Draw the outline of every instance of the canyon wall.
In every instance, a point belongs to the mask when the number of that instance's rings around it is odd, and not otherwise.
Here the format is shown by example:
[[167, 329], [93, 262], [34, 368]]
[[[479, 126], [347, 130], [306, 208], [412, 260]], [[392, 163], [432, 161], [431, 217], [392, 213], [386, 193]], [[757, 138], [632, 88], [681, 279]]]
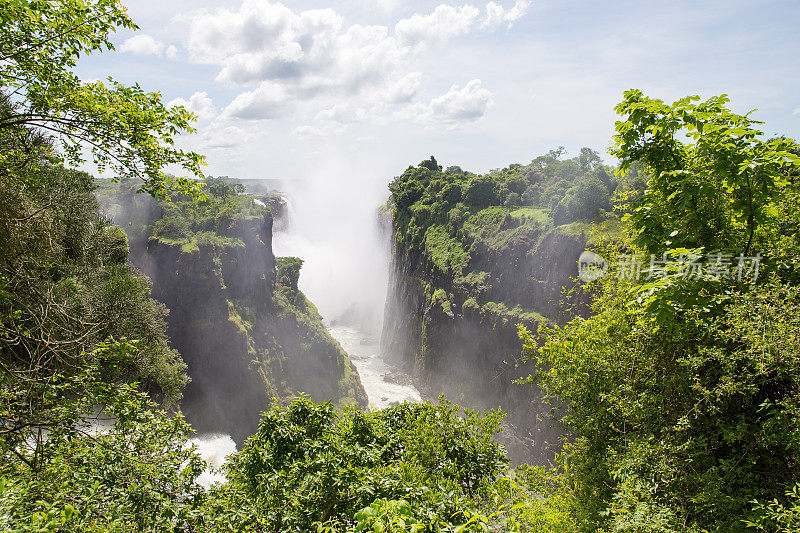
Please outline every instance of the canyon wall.
[[494, 235], [510, 234], [499, 246], [484, 239], [467, 237], [469, 259], [465, 269], [468, 275], [454, 276], [437, 267], [433, 249], [410, 246], [396, 225], [394, 229], [392, 263], [381, 348], [384, 358], [413, 373], [415, 383], [428, 397], [445, 396], [467, 407], [484, 409], [500, 407], [509, 414], [506, 430], [501, 437], [513, 461], [550, 465], [559, 447], [560, 429], [553, 424], [548, 415], [550, 408], [543, 403], [540, 391], [535, 386], [515, 384], [515, 380], [535, 372], [533, 365], [520, 360], [521, 346], [517, 327], [522, 326], [535, 333], [540, 323], [558, 323], [586, 310], [585, 301], [571, 302], [563, 295], [563, 288], [574, 287], [577, 270], [577, 259], [586, 244], [586, 235], [569, 233], [563, 228], [550, 229], [507, 215], [499, 224]]
[[[302, 392], [316, 401], [332, 400], [336, 405], [356, 404], [365, 408], [367, 399], [356, 370], [338, 343], [328, 334], [314, 305], [296, 288], [282, 286], [276, 279], [276, 261], [272, 248], [273, 219], [269, 208], [261, 208], [257, 216], [237, 216], [212, 238], [206, 236], [177, 239], [150, 237], [132, 243], [131, 261], [152, 280], [152, 295], [170, 310], [167, 320], [170, 340], [187, 364], [191, 381], [184, 391], [181, 410], [197, 432], [229, 433], [239, 445], [256, 429], [261, 412], [275, 399], [281, 402]], [[148, 231], [132, 231], [128, 228], [132, 237], [153, 234]]]

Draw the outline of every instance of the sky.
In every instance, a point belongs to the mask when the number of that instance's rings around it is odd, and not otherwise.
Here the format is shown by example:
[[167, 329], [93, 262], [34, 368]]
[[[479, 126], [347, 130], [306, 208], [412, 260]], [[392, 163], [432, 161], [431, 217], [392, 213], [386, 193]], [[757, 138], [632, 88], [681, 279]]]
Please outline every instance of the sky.
[[77, 70], [82, 79], [115, 79], [161, 93], [166, 103], [185, 106], [199, 116], [196, 135], [180, 139], [182, 146], [207, 155], [206, 174], [246, 178], [312, 179], [331, 171], [341, 176], [385, 182], [433, 154], [440, 164], [477, 172], [523, 163], [562, 144], [570, 157], [586, 145], [604, 153], [611, 143], [616, 117], [613, 109], [626, 89], [636, 88], [669, 102], [693, 93], [705, 98], [726, 92], [735, 112], [753, 111], [766, 133], [800, 138], [800, 1], [557, 1], [498, 0], [474, 3], [385, 0], [311, 1], [229, 0], [130, 0], [126, 4], [140, 30], [115, 35], [116, 51], [85, 57]]

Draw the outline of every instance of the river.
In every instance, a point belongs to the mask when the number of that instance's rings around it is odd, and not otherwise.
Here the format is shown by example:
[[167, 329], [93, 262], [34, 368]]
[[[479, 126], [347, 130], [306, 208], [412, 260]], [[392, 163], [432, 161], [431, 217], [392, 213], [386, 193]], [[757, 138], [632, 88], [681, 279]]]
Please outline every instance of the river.
[[415, 402], [421, 402], [421, 395], [411, 381], [411, 376], [397, 370], [386, 363], [380, 356], [380, 349], [378, 340], [352, 327], [340, 325], [328, 326], [328, 331], [340, 344], [347, 353], [357, 369], [363, 386], [367, 394], [370, 406], [378, 409], [406, 401]]

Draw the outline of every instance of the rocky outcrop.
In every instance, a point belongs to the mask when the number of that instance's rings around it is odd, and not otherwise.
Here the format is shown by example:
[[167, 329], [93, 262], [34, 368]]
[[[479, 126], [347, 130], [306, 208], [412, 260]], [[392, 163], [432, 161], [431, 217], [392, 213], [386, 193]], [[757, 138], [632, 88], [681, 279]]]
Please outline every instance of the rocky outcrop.
[[448, 398], [470, 408], [501, 408], [510, 414], [503, 438], [513, 461], [535, 464], [550, 464], [558, 450], [560, 430], [551, 421], [538, 389], [529, 385], [517, 385], [514, 381], [535, 371], [532, 365], [520, 360], [521, 344], [518, 334], [518, 325], [535, 332], [540, 322], [561, 322], [567, 318], [561, 288], [571, 286], [577, 274], [577, 259], [586, 244], [585, 237], [568, 235], [553, 229], [522, 232], [500, 248], [492, 249], [476, 241], [470, 248], [470, 272], [481, 272], [480, 289], [465, 286], [464, 280], [446, 276], [432, 266], [425, 253], [402, 245], [402, 239], [395, 239], [381, 346], [383, 357], [413, 374], [416, 386], [430, 398], [444, 393]]
[[272, 251], [272, 216], [266, 212], [263, 217], [251, 217], [235, 220], [222, 239], [214, 242], [172, 242], [154, 238], [148, 240], [145, 253], [138, 257], [139, 267], [153, 280], [153, 296], [170, 308], [167, 333], [187, 364], [191, 381], [185, 390], [181, 407], [187, 419], [198, 432], [230, 433], [239, 444], [256, 429], [260, 414], [273, 399], [284, 399], [303, 392], [316, 401], [333, 400], [338, 404], [355, 403], [366, 407], [367, 399], [356, 370], [336, 341], [327, 333], [315, 308], [301, 293], [289, 294], [276, 285], [275, 258]]
[[281, 194], [257, 194], [253, 196], [254, 200], [269, 209], [271, 213], [277, 229], [279, 231], [286, 228], [289, 222], [288, 218], [289, 214], [288, 202]]

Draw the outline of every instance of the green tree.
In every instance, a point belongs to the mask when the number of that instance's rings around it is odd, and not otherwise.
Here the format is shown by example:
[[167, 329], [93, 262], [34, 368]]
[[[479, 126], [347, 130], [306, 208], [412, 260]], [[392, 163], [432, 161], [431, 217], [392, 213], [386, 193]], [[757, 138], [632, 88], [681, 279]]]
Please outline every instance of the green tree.
[[[111, 34], [118, 28], [136, 29], [117, 0], [79, 0], [64, 2], [13, 0], [0, 4], [0, 391], [0, 447], [4, 474], [21, 478], [22, 490], [32, 509], [54, 492], [71, 490], [88, 481], [86, 470], [70, 490], [69, 469], [93, 463], [100, 470], [113, 467], [113, 462], [92, 463], [85, 448], [102, 439], [82, 440], [76, 430], [92, 405], [104, 405], [97, 390], [102, 389], [108, 402], [136, 389], [167, 406], [174, 406], [187, 379], [184, 363], [167, 342], [164, 307], [151, 299], [149, 283], [125, 263], [129, 248], [123, 232], [98, 215], [92, 176], [74, 169], [88, 161], [120, 178], [136, 178], [145, 192], [165, 196], [170, 186], [187, 193], [197, 190], [193, 181], [174, 180], [162, 172], [166, 165], [178, 165], [196, 175], [202, 160], [199, 155], [174, 149], [175, 136], [191, 130], [192, 115], [182, 108], [166, 109], [159, 94], [112, 82], [82, 82], [72, 71], [81, 56], [111, 48]], [[114, 412], [124, 426], [134, 408], [155, 408], [153, 402], [139, 402]], [[114, 490], [146, 493], [149, 480], [145, 477], [135, 488], [119, 481]], [[115, 445], [120, 453], [137, 443], [122, 436]], [[50, 479], [45, 473], [60, 460], [59, 475]], [[182, 446], [181, 432], [175, 427], [173, 447]], [[164, 482], [163, 490], [180, 490], [176, 484]], [[77, 455], [68, 456], [73, 444]], [[127, 482], [139, 480], [132, 473]], [[124, 345], [124, 350], [105, 348]]]
[[587, 147], [583, 147], [580, 152], [579, 159], [579, 163], [580, 167], [583, 172], [589, 172], [600, 166], [602, 162], [602, 160], [598, 152]]
[[213, 178], [210, 177], [205, 179], [206, 186], [209, 193], [223, 200], [228, 198], [245, 192], [245, 187], [240, 183], [225, 177]]
[[495, 200], [495, 181], [488, 175], [474, 177], [467, 182], [463, 192], [463, 198], [465, 203], [479, 207], [486, 207], [493, 204]]
[[420, 167], [426, 168], [432, 171], [432, 172], [441, 171], [442, 167], [438, 163], [433, 155], [432, 155], [429, 160], [426, 160], [420, 163]]
[[127, 261], [129, 253], [128, 239], [124, 231], [119, 226], [107, 226], [103, 231], [101, 239], [102, 253], [102, 259], [104, 264], [111, 265], [115, 264], [119, 265], [123, 264]]
[[149, 281], [135, 274], [132, 267], [126, 264], [127, 244], [124, 234], [97, 213], [97, 204], [92, 193], [92, 180], [87, 174], [42, 165], [37, 178], [38, 188], [21, 188], [16, 181], [0, 181], [0, 383], [10, 394], [0, 406], [0, 420], [13, 425], [0, 435], [0, 440], [11, 442], [23, 441], [39, 428], [46, 427], [55, 407], [42, 400], [42, 391], [57, 376], [72, 376], [76, 381], [76, 395], [84, 367], [91, 363], [91, 354], [99, 343], [124, 339], [136, 340], [134, 354], [126, 363], [99, 370], [110, 383], [138, 382], [158, 400], [171, 404], [178, 400], [186, 380], [185, 365], [167, 342], [164, 307], [151, 299]]
[[457, 183], [449, 183], [439, 192], [439, 197], [446, 202], [450, 204], [457, 204], [461, 199], [462, 195], [462, 191], [461, 186]]
[[[670, 106], [631, 90], [617, 109], [626, 120], [618, 122], [615, 153], [624, 169], [643, 169], [651, 176], [627, 221], [635, 244], [627, 244], [628, 252], [665, 252], [662, 276], [641, 280], [626, 280], [611, 274], [600, 280], [592, 318], [574, 320], [563, 327], [545, 328], [541, 339], [522, 331], [527, 356], [539, 362], [538, 372], [529, 379], [540, 385], [574, 436], [566, 445], [563, 463], [569, 482], [576, 488], [577, 514], [583, 530], [648, 531], [744, 531], [748, 521], [762, 525], [787, 519], [786, 508], [767, 503], [784, 497], [800, 476], [800, 373], [797, 366], [799, 288], [785, 281], [797, 278], [791, 270], [798, 255], [785, 244], [797, 237], [797, 228], [789, 222], [798, 194], [788, 178], [798, 165], [793, 140], [761, 141], [751, 119], [730, 113], [722, 96], [696, 105], [696, 98], [683, 99]], [[758, 243], [766, 261], [757, 283], [704, 270], [687, 276], [686, 259], [709, 249], [750, 252], [752, 243]], [[615, 246], [600, 251], [610, 255]]]
[[225, 467], [230, 481], [212, 492], [207, 503], [208, 531], [228, 531], [232, 522], [242, 530], [260, 528], [273, 531], [315, 531], [314, 523], [324, 524], [335, 531], [343, 531], [357, 513], [364, 522], [370, 513], [362, 510], [368, 507], [395, 507], [384, 500], [397, 501], [406, 499], [410, 505], [403, 511], [409, 526], [417, 520], [433, 526], [433, 531], [450, 531], [450, 526], [466, 522], [464, 511], [479, 511], [481, 499], [493, 493], [492, 485], [507, 465], [501, 447], [491, 439], [499, 428], [501, 416], [493, 412], [481, 416], [448, 403], [403, 404], [383, 410], [365, 413], [352, 409], [336, 413], [329, 403], [317, 404], [301, 397], [285, 407], [276, 405], [265, 413], [258, 430], [247, 442], [242, 451], [231, 457]]
[[576, 220], [595, 221], [599, 220], [601, 212], [610, 210], [610, 196], [607, 188], [601, 181], [591, 174], [587, 174], [580, 178], [577, 183], [569, 192], [572, 197], [572, 201], [569, 206], [568, 213], [568, 218], [572, 221]]
[[630, 90], [615, 110], [626, 119], [616, 123], [615, 145], [611, 152], [620, 160], [622, 172], [638, 164], [652, 175], [647, 189], [630, 214], [631, 225], [638, 233], [637, 243], [655, 254], [669, 247], [739, 248], [749, 255], [757, 227], [775, 222], [774, 202], [788, 183], [788, 169], [798, 164], [798, 157], [790, 151], [795, 145], [791, 140], [782, 138], [766, 141], [762, 139], [763, 133], [754, 127], [761, 122], [731, 112], [726, 105], [730, 99], [724, 95], [701, 102], [697, 96], [683, 98], [670, 105], [643, 95], [641, 91]]
[[[4, 148], [0, 156], [0, 176], [4, 179], [36, 180], [38, 175], [19, 173], [28, 164], [31, 151], [42, 151], [53, 162], [75, 167], [86, 163], [86, 152], [100, 171], [107, 171], [118, 177], [134, 177], [142, 180], [142, 189], [152, 194], [163, 196], [169, 186], [195, 191], [195, 181], [170, 179], [161, 169], [169, 165], [178, 165], [193, 175], [200, 176], [201, 155], [174, 148], [175, 136], [183, 132], [191, 132], [192, 115], [182, 107], [166, 108], [159, 93], [148, 93], [137, 85], [128, 87], [110, 79], [106, 82], [82, 82], [72, 70], [81, 56], [113, 48], [110, 37], [118, 28], [137, 29], [119, 0], [78, 0], [67, 2], [54, 2], [35, 0], [4, 1], [0, 7], [0, 142]], [[50, 141], [57, 143], [57, 150], [47, 151]]]
[[[194, 520], [193, 513], [199, 502], [200, 488], [195, 481], [202, 470], [202, 460], [185, 442], [191, 431], [180, 416], [168, 415], [132, 385], [119, 386], [98, 378], [102, 375], [101, 366], [128, 365], [137, 350], [129, 343], [100, 344], [92, 356], [92, 364], [84, 367], [79, 375], [58, 375], [40, 389], [40, 395], [53, 405], [53, 409], [45, 429], [33, 433], [33, 439], [11, 444], [7, 439], [0, 440], [3, 461], [0, 467], [0, 529], [9, 533], [81, 531], [125, 532], [134, 531], [170, 532], [187, 528]], [[7, 432], [10, 420], [3, 414], [3, 431]], [[4, 388], [0, 396], [5, 401], [12, 392]]]
[[277, 272], [276, 282], [285, 287], [294, 293], [298, 292], [298, 285], [300, 270], [304, 262], [302, 259], [295, 257], [281, 257], [276, 258]]

